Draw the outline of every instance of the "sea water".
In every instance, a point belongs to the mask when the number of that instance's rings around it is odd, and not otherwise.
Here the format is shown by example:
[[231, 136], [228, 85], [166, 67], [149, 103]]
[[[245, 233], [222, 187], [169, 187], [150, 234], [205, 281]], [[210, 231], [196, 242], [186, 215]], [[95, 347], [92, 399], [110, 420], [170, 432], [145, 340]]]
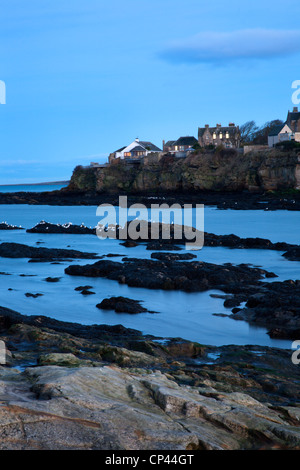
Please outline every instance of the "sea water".
[[0, 185], [0, 193], [5, 193], [28, 192], [42, 192], [59, 190], [67, 186], [69, 182], [55, 182], [51, 183], [46, 183], [32, 184], [4, 185]]
[[[247, 344], [272, 346], [291, 349], [291, 341], [269, 339], [266, 329], [254, 327], [243, 321], [237, 321], [225, 315], [230, 315], [232, 311], [223, 306], [224, 300], [213, 295], [223, 293], [218, 291], [191, 293], [176, 291], [152, 290], [121, 285], [116, 281], [106, 279], [68, 276], [64, 272], [65, 268], [71, 264], [90, 264], [93, 260], [76, 260], [58, 264], [44, 263], [28, 263], [28, 259], [10, 259], [0, 258], [0, 305], [7, 307], [27, 315], [45, 315], [59, 320], [90, 325], [96, 324], [121, 325], [139, 330], [143, 333], [161, 337], [180, 337], [185, 339], [218, 346], [228, 344], [243, 345]], [[205, 231], [217, 234], [235, 234], [242, 237], [256, 237], [267, 238], [274, 242], [284, 241], [290, 243], [299, 243], [300, 223], [299, 211], [249, 211], [219, 210], [213, 207], [205, 207], [204, 211]], [[66, 248], [106, 255], [110, 253], [120, 256], [108, 259], [122, 262], [122, 257], [150, 258], [151, 254], [144, 244], [131, 249], [122, 246], [118, 240], [100, 239], [94, 235], [48, 234], [31, 234], [22, 229], [14, 231], [0, 231], [0, 242], [8, 241], [49, 248]], [[194, 253], [199, 260], [216, 264], [231, 263], [235, 264], [246, 263], [274, 272], [279, 278], [269, 278], [268, 283], [276, 280], [299, 279], [300, 263], [286, 260], [280, 252], [270, 250], [248, 249], [233, 249], [221, 247], [206, 247]], [[95, 206], [75, 206], [69, 207], [17, 205], [0, 205], [0, 222], [5, 221], [10, 224], [21, 226], [25, 229], [31, 228], [42, 220], [53, 223], [65, 223], [82, 224], [94, 228], [98, 222]], [[100, 310], [95, 306], [105, 298], [120, 295], [141, 301], [143, 306], [157, 313], [145, 313], [133, 315]], [[85, 297], [74, 289], [81, 285], [90, 285], [95, 294]], [[44, 281], [48, 277], [60, 277], [59, 283], [51, 283]], [[37, 298], [26, 298], [25, 293], [40, 293], [44, 295]]]

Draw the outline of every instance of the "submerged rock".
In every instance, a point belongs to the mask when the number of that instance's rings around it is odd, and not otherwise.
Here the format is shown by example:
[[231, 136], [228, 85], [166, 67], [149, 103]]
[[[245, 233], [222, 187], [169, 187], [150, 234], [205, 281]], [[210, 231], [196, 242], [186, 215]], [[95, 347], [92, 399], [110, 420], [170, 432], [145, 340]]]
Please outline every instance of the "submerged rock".
[[101, 303], [97, 304], [97, 308], [107, 310], [113, 310], [118, 313], [128, 313], [135, 314], [140, 313], [147, 312], [147, 309], [141, 306], [140, 301], [134, 300], [120, 296], [118, 297], [114, 297], [103, 299]]

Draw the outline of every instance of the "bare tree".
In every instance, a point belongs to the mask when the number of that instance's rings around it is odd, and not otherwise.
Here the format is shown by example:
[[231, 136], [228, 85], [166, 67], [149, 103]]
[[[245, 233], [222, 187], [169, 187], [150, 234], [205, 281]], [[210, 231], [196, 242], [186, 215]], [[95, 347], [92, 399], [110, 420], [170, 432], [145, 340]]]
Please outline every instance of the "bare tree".
[[253, 139], [253, 143], [257, 145], [267, 145], [268, 141], [268, 136], [271, 130], [275, 127], [280, 126], [284, 124], [282, 120], [276, 119], [266, 123], [258, 129]]
[[256, 125], [255, 121], [251, 120], [253, 121], [248, 121], [242, 125], [240, 127], [240, 133], [241, 143], [243, 144], [252, 142], [255, 137], [256, 133], [259, 129], [260, 128]]

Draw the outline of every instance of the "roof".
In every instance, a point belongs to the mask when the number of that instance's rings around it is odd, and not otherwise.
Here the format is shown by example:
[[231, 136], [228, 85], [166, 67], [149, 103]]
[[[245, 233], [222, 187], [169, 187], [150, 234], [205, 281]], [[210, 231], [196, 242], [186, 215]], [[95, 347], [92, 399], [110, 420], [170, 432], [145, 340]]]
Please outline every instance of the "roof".
[[286, 124], [282, 124], [280, 125], [274, 126], [270, 131], [268, 135], [271, 137], [273, 136], [277, 136], [283, 128], [285, 125]]
[[191, 146], [198, 142], [198, 141], [195, 137], [191, 136], [186, 136], [184, 137], [180, 137], [177, 141], [173, 143], [173, 145], [180, 146]]
[[114, 152], [115, 153], [123, 151], [126, 147], [125, 146], [119, 149]]
[[131, 152], [132, 151], [143, 151], [148, 150], [155, 152], [159, 152], [162, 150], [150, 142], [146, 141], [140, 141], [136, 140], [129, 145], [121, 148], [115, 151], [114, 153], [121, 152], [127, 149], [129, 149], [125, 151]]
[[144, 153], [145, 149], [145, 148], [139, 145], [131, 149], [132, 152], [140, 151], [138, 152], [143, 151]]
[[163, 145], [166, 147], [170, 147], [174, 145], [176, 141], [177, 140], [171, 140], [167, 142]]
[[292, 130], [292, 131], [296, 132], [300, 132], [300, 112], [288, 112], [287, 120], [286, 122]]
[[225, 133], [229, 133], [229, 135], [234, 136], [236, 135], [238, 128], [237, 126], [232, 125], [230, 126], [226, 126], [210, 127], [198, 128], [198, 137], [202, 137], [204, 133], [207, 130], [211, 132], [209, 133], [214, 133], [219, 134], [220, 132]]
[[139, 141], [139, 144], [144, 147], [144, 149], [150, 150], [153, 151], [157, 151], [155, 152], [159, 151], [160, 153], [161, 149], [160, 149], [152, 143], [147, 141]]

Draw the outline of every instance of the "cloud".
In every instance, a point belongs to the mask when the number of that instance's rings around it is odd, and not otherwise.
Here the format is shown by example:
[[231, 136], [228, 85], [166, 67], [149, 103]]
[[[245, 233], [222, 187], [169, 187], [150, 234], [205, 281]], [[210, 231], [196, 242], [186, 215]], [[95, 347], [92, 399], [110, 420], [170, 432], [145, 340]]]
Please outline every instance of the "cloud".
[[161, 58], [172, 63], [179, 63], [194, 64], [201, 63], [222, 64], [238, 62], [256, 59], [262, 59], [266, 60], [274, 58], [286, 57], [300, 52], [300, 30], [278, 30], [256, 29], [245, 29], [231, 32], [202, 32], [192, 37], [171, 43], [159, 54]]

